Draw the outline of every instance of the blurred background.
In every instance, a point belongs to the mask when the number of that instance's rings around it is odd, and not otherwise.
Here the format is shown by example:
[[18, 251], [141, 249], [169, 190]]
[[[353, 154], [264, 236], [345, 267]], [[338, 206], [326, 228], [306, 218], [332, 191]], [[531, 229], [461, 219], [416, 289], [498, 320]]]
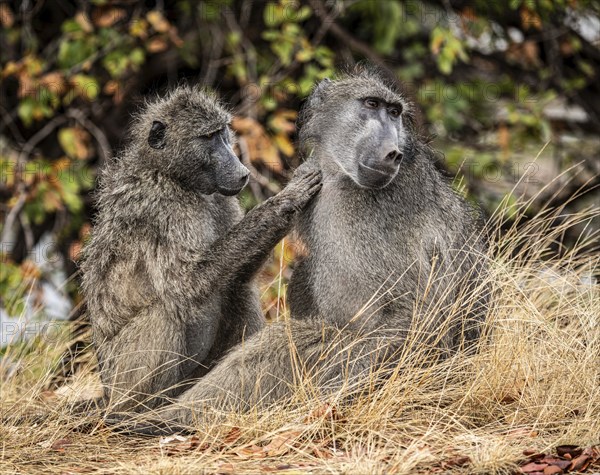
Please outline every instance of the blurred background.
[[[502, 200], [537, 197], [527, 209], [527, 216], [535, 215], [543, 204], [566, 205], [565, 214], [600, 206], [600, 2], [584, 0], [447, 0], [422, 2], [393, 0], [310, 0], [110, 1], [25, 0], [0, 2], [0, 101], [0, 348], [16, 338], [34, 338], [51, 321], [78, 317], [84, 313], [78, 287], [77, 260], [94, 218], [93, 192], [98, 168], [127, 143], [127, 124], [145, 96], [163, 92], [184, 80], [213, 88], [234, 108], [240, 155], [254, 176], [240, 198], [247, 209], [278, 192], [300, 160], [295, 151], [297, 110], [317, 80], [332, 76], [337, 69], [366, 60], [396, 75], [421, 110], [421, 130], [439, 152], [438, 166], [452, 178], [456, 188], [481, 204], [490, 215]], [[274, 257], [261, 276], [265, 313], [273, 319], [285, 308], [285, 284], [292, 268], [296, 246], [289, 241], [276, 247]], [[590, 235], [600, 229], [599, 222], [568, 231], [556, 251], [573, 246], [582, 231]]]

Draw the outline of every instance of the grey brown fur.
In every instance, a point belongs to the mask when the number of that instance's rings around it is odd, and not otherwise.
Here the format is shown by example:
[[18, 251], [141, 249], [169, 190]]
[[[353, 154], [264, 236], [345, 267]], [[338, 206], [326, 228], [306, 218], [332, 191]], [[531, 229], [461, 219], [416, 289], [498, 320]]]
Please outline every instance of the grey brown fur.
[[231, 150], [230, 115], [211, 94], [188, 87], [180, 87], [163, 99], [149, 104], [137, 118], [131, 130], [131, 142], [121, 155], [103, 171], [98, 192], [98, 214], [90, 243], [86, 246], [82, 265], [84, 294], [87, 304], [106, 397], [116, 410], [139, 411], [157, 407], [185, 390], [194, 379], [204, 375], [227, 350], [259, 331], [264, 323], [253, 277], [277, 242], [289, 231], [294, 216], [320, 189], [320, 172], [305, 168], [299, 171], [284, 190], [244, 216], [234, 195], [246, 184], [248, 172]]
[[[472, 345], [479, 336], [487, 299], [485, 251], [479, 212], [458, 195], [433, 165], [433, 153], [415, 131], [413, 105], [377, 74], [364, 69], [320, 84], [307, 102], [302, 115], [301, 144], [311, 166], [318, 166], [323, 172], [323, 190], [300, 215], [297, 230], [306, 245], [308, 256], [296, 266], [289, 288], [292, 321], [270, 325], [233, 349], [203, 378], [162, 415], [167, 422], [190, 424], [202, 416], [205, 404], [246, 408], [258, 403], [269, 403], [291, 394], [294, 387], [306, 387], [307, 378], [313, 377], [319, 391], [326, 393], [346, 386], [355, 390], [377, 370], [395, 367], [408, 338], [441, 354]], [[365, 108], [366, 98], [376, 98], [381, 107]], [[399, 108], [403, 109], [401, 117], [392, 118]]]

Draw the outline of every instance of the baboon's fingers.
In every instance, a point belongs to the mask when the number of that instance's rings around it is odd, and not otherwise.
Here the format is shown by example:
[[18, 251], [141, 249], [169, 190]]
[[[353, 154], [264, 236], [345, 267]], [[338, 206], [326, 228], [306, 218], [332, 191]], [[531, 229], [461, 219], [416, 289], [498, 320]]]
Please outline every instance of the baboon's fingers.
[[300, 191], [309, 192], [316, 186], [322, 184], [322, 172], [319, 170], [310, 171], [310, 172], [298, 179], [298, 181], [294, 182], [294, 187]]
[[312, 196], [316, 195], [321, 189], [323, 185], [322, 181], [319, 181], [312, 184], [311, 185], [307, 192], [308, 192], [309, 195]]

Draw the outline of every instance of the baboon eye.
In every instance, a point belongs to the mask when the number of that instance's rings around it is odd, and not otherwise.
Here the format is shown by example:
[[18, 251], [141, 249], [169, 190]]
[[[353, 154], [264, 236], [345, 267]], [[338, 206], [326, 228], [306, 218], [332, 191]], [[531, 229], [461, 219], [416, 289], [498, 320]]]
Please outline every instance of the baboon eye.
[[207, 139], [211, 139], [221, 133], [225, 129], [220, 129], [215, 131], [202, 135], [202, 138]]
[[371, 98], [366, 98], [364, 102], [365, 106], [372, 109], [376, 109], [379, 108], [380, 103], [379, 102], [377, 99]]
[[202, 135], [200, 138], [207, 140], [209, 140], [216, 136], [218, 132], [219, 131], [212, 131], [214, 132], [207, 133]]
[[390, 107], [388, 111], [390, 115], [394, 118], [398, 118], [401, 114], [401, 108], [397, 107]]

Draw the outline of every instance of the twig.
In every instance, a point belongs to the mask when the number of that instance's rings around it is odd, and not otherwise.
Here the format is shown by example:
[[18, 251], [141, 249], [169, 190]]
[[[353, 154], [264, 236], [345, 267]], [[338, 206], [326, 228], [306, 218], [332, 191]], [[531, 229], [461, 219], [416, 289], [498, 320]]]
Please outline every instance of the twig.
[[[277, 194], [280, 190], [277, 186], [272, 183], [261, 174], [253, 165], [250, 160], [249, 155], [248, 148], [245, 139], [239, 136], [238, 141], [242, 157], [242, 162], [250, 171], [252, 176], [258, 184], [267, 189], [273, 194]], [[257, 197], [264, 199], [262, 192], [260, 192]], [[250, 181], [251, 188], [255, 193], [255, 190], [252, 185], [252, 181]]]
[[15, 221], [23, 207], [25, 203], [26, 195], [24, 189], [19, 193], [19, 197], [16, 204], [12, 208], [8, 214], [4, 223], [2, 235], [0, 239], [0, 243], [3, 247], [7, 243], [13, 226]]
[[6, 125], [12, 131], [13, 137], [19, 145], [27, 142], [16, 126], [14, 122], [14, 118], [12, 114], [16, 112], [9, 113], [7, 109], [0, 105], [0, 112], [2, 115], [2, 126]]
[[19, 153], [18, 163], [19, 165], [25, 162], [27, 158], [33, 151], [33, 150], [37, 145], [40, 142], [50, 134], [54, 130], [59, 126], [66, 122], [67, 118], [65, 115], [61, 115], [55, 117], [42, 128], [31, 137], [24, 146], [20, 154]]
[[211, 25], [211, 35], [212, 41], [210, 53], [206, 59], [204, 68], [205, 72], [201, 80], [202, 84], [206, 86], [212, 86], [215, 80], [219, 65], [217, 61], [220, 57], [222, 53], [224, 44], [223, 36], [215, 26]]
[[[256, 50], [252, 42], [249, 41], [230, 9], [225, 9], [223, 13], [224, 18], [230, 30], [239, 34], [241, 39], [241, 44], [246, 53], [245, 55], [247, 64], [246, 71], [248, 78], [248, 82], [252, 84], [256, 84], [258, 80], [257, 75], [257, 55]], [[253, 118], [256, 118], [256, 103], [250, 100], [249, 96], [245, 95], [243, 99], [243, 103], [241, 107], [245, 110], [247, 115]]]
[[107, 138], [103, 131], [96, 126], [92, 121], [88, 119], [82, 111], [75, 109], [71, 109], [66, 113], [68, 117], [72, 118], [78, 122], [82, 126], [91, 133], [99, 145], [104, 162], [106, 162], [112, 157], [111, 148]]
[[34, 238], [33, 232], [26, 216], [24, 218], [23, 214], [19, 213], [18, 216], [20, 225], [24, 235], [25, 239], [26, 253], [28, 254], [33, 248], [35, 239]]
[[16, 219], [23, 208], [26, 200], [26, 187], [24, 182], [19, 178], [28, 156], [32, 153], [35, 147], [55, 129], [67, 120], [66, 116], [62, 115], [55, 117], [29, 139], [22, 149], [18, 156], [15, 172], [15, 176], [17, 201], [8, 214], [5, 221], [1, 238], [1, 242], [7, 242], [9, 236]]

